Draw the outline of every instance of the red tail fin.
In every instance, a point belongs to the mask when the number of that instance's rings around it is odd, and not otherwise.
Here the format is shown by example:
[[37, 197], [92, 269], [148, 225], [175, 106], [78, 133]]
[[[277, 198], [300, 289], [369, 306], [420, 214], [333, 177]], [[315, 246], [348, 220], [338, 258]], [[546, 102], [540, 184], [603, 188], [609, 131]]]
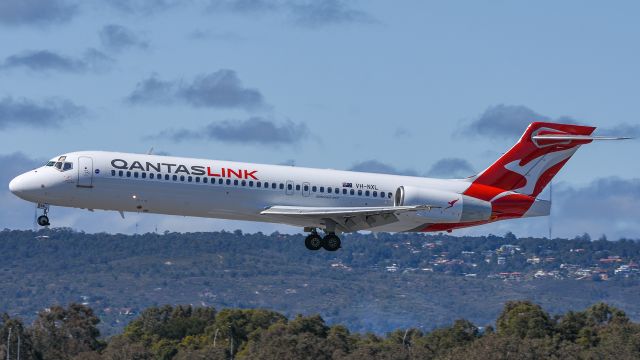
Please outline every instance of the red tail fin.
[[540, 122], [530, 124], [518, 142], [506, 153], [488, 168], [472, 179], [473, 183], [465, 193], [486, 200], [490, 200], [499, 193], [506, 191], [512, 191], [533, 197], [538, 195], [581, 145], [589, 143], [593, 140], [590, 136], [596, 127]]

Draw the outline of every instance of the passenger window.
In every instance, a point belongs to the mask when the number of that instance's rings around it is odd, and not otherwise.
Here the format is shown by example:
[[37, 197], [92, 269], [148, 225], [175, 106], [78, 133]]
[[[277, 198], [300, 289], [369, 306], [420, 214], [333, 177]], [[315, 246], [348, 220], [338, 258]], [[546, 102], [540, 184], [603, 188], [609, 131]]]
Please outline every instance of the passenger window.
[[321, 186], [320, 188], [320, 192], [323, 193], [324, 193], [324, 187]]
[[183, 175], [180, 176], [180, 181], [185, 181], [185, 176]]
[[249, 186], [252, 187], [253, 187], [254, 183], [253, 181], [249, 181]]
[[[208, 183], [208, 178], [207, 177], [203, 177], [202, 182], [204, 183]], [[212, 182], [213, 184], [213, 181]]]
[[146, 178], [146, 174], [144, 171], [141, 175], [141, 176], [144, 180]]
[[262, 185], [260, 181], [259, 181], [257, 182], [256, 183], [256, 187], [261, 188], [261, 184]]
[[[309, 186], [308, 185], [304, 185], [304, 191], [308, 191], [309, 190]], [[315, 192], [315, 186], [313, 187], [314, 189]]]
[[124, 172], [121, 170], [118, 172], [118, 176], [120, 177], [123, 177]]
[[296, 191], [300, 191], [301, 187], [299, 184], [297, 185], [296, 186]]
[[378, 195], [377, 196], [377, 191], [373, 191], [373, 197], [377, 197]]
[[178, 178], [177, 175], [173, 175], [172, 179], [174, 180], [172, 181], [177, 181]]
[[[226, 180], [226, 185], [230, 185], [231, 184], [231, 180], [229, 179]], [[220, 179], [221, 182], [223, 179]]]
[[365, 192], [365, 196], [368, 196], [366, 197], [370, 196], [370, 191], [368, 190], [366, 191]]
[[188, 182], [192, 182], [192, 176], [188, 176], [187, 180]]
[[162, 179], [162, 174], [160, 173], [157, 174], [157, 179], [160, 180]]
[[154, 179], [155, 175], [154, 173], [150, 173], [149, 176], [150, 179]]
[[239, 182], [237, 181], [239, 180], [234, 180], [234, 185], [237, 186]]
[[111, 170], [111, 175], [114, 176], [116, 175], [116, 171], [115, 170]]
[[164, 179], [168, 181], [169, 179], [170, 181], [170, 175], [166, 174], [165, 175]]
[[133, 174], [134, 178], [138, 178], [139, 177], [139, 173], [138, 172], [134, 172]]
[[388, 194], [388, 198], [391, 198], [392, 197], [392, 193], [390, 191]]
[[126, 177], [131, 177], [131, 171], [127, 171], [126, 173]]
[[[221, 177], [218, 181], [218, 182], [221, 186], [223, 184], [223, 180]], [[229, 185], [230, 181], [231, 180], [227, 180], [227, 185]]]
[[332, 193], [332, 188], [330, 187], [328, 187], [327, 190], [328, 193]]
[[[316, 192], [317, 191], [317, 187], [315, 186], [313, 186], [312, 189], [313, 192]], [[309, 186], [305, 186], [307, 189], [304, 190], [308, 190], [308, 187]]]
[[195, 182], [198, 183], [200, 182], [200, 177], [195, 177]]
[[272, 189], [276, 189], [277, 185], [276, 183], [272, 183]]
[[[279, 185], [280, 190], [284, 189], [284, 185], [285, 184], [281, 183]], [[291, 189], [291, 187], [288, 188]]]
[[343, 188], [342, 191], [343, 195], [346, 195], [347, 194], [347, 190]]
[[354, 195], [355, 193], [354, 189], [350, 189], [350, 195]]
[[[288, 184], [287, 187], [288, 190], [292, 190], [293, 188], [292, 184]], [[282, 183], [281, 185], [281, 190], [282, 188]]]
[[358, 196], [361, 196], [362, 194], [362, 190], [358, 190]]

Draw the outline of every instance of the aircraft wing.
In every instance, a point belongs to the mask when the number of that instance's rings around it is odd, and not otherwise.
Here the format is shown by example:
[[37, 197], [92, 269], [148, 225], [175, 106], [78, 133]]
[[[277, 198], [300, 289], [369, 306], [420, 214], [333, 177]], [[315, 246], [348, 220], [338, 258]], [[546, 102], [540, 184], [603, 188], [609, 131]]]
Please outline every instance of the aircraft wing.
[[362, 230], [389, 224], [399, 221], [397, 215], [402, 213], [426, 210], [430, 210], [434, 208], [440, 208], [440, 206], [424, 205], [417, 205], [413, 206], [397, 206], [375, 207], [309, 207], [287, 206], [272, 206], [262, 211], [262, 215], [273, 216], [286, 219], [307, 220], [311, 223], [316, 223], [320, 222], [326, 224], [329, 222], [335, 223], [337, 229], [347, 232]]

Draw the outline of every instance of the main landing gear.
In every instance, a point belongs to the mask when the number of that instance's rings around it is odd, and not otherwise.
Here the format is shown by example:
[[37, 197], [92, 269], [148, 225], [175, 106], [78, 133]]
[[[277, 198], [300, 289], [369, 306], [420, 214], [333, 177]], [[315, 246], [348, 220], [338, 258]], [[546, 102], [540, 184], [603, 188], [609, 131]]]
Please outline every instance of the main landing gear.
[[305, 238], [305, 245], [307, 249], [312, 250], [319, 250], [321, 247], [328, 251], [337, 251], [341, 246], [341, 240], [335, 233], [331, 232], [328, 233], [323, 237], [320, 236], [315, 229]]
[[38, 209], [42, 209], [44, 214], [37, 217], [37, 221], [38, 225], [43, 226], [49, 226], [50, 224], [48, 216], [49, 209], [49, 205], [48, 204], [44, 204], [38, 203], [37, 208]]

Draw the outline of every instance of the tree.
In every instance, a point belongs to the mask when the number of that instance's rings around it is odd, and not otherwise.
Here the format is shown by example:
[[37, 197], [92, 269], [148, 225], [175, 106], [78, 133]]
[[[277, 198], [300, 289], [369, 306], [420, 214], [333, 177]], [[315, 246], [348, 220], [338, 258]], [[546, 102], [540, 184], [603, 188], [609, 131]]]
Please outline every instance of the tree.
[[508, 301], [505, 305], [504, 309], [497, 319], [497, 334], [501, 336], [515, 336], [521, 338], [542, 338], [552, 334], [552, 323], [548, 315], [540, 306], [527, 301]]
[[95, 351], [100, 349], [104, 346], [98, 339], [100, 333], [96, 326], [100, 322], [99, 318], [95, 316], [92, 309], [83, 305], [72, 303], [66, 308], [59, 306], [54, 306], [46, 310], [41, 311], [34, 323], [32, 328], [35, 350], [42, 358], [63, 359], [68, 359], [80, 353]]

